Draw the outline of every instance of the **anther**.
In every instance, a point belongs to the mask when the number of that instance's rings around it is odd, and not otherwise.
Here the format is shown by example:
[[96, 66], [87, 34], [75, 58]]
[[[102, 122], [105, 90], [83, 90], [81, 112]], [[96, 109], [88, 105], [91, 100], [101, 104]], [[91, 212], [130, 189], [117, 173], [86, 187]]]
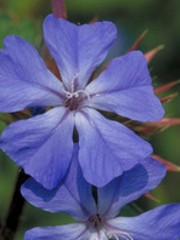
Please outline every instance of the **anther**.
[[66, 94], [66, 95], [68, 99], [69, 99], [73, 97], [73, 93], [66, 91], [63, 92]]
[[77, 90], [76, 92], [72, 92], [64, 91], [64, 92], [69, 100], [70, 99], [73, 97], [78, 98], [79, 97], [79, 93], [83, 93], [85, 95], [87, 95], [85, 96], [89, 99], [87, 100], [90, 100], [90, 95], [84, 90]]

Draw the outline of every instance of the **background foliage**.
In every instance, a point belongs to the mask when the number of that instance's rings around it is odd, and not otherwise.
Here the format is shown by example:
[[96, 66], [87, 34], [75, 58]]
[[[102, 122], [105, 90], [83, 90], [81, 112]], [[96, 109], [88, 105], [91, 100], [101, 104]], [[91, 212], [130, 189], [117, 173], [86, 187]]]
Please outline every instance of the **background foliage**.
[[[97, 17], [101, 20], [109, 20], [115, 22], [119, 30], [119, 37], [112, 54], [116, 56], [125, 53], [138, 36], [146, 29], [149, 30], [140, 48], [145, 52], [161, 44], [165, 44], [165, 49], [159, 53], [150, 65], [150, 71], [155, 79], [154, 83], [157, 85], [178, 79], [180, 76], [180, 17], [179, 11], [180, 7], [180, 0], [171, 0], [111, 0], [66, 0], [67, 5], [69, 20], [78, 23], [82, 23], [90, 21], [93, 17]], [[19, 35], [32, 43], [39, 49], [41, 49], [42, 43], [42, 34], [41, 25], [44, 17], [51, 12], [50, 0], [0, 0], [0, 47], [3, 47], [3, 39], [6, 35], [11, 34]], [[176, 164], [180, 163], [180, 154], [179, 139], [180, 127], [176, 126], [159, 133], [151, 139], [153, 144], [155, 153], [170, 160]], [[0, 151], [0, 218], [5, 217], [5, 213], [10, 199], [17, 172], [17, 168], [11, 160]], [[41, 211], [27, 204], [22, 219], [22, 224], [17, 236], [17, 240], [23, 239], [23, 231], [34, 226], [59, 224], [73, 222], [70, 218], [64, 215], [60, 214], [55, 215]], [[168, 173], [166, 178], [162, 184], [154, 191], [154, 195], [163, 203], [174, 202], [180, 202], [180, 196], [179, 186], [180, 180], [180, 174], [176, 173]], [[180, 117], [179, 96], [176, 99], [165, 105], [167, 117]], [[139, 201], [143, 204], [143, 209], [147, 209], [158, 204], [148, 201], [143, 198]], [[0, 127], [1, 131], [5, 127], [4, 123], [0, 122]], [[180, 87], [177, 87], [169, 92], [178, 91]]]

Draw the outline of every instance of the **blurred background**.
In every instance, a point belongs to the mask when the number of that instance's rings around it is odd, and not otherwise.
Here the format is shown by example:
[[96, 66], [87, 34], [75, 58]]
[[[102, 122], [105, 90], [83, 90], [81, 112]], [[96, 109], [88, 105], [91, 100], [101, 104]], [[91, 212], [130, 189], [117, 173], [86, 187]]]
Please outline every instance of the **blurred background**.
[[[145, 0], [74, 0], [65, 0], [68, 13], [68, 19], [73, 22], [80, 23], [88, 22], [96, 17], [100, 20], [107, 20], [112, 21], [117, 25], [119, 33], [117, 41], [112, 51], [111, 56], [117, 56], [125, 53], [128, 49], [144, 30], [149, 29], [145, 37], [139, 48], [144, 52], [148, 51], [162, 43], [165, 47], [154, 59], [150, 64], [149, 68], [154, 79], [154, 85], [156, 86], [176, 80], [180, 78], [180, 0]], [[34, 44], [40, 50], [42, 46], [42, 31], [41, 27], [44, 17], [51, 12], [50, 0], [0, 0], [0, 47], [3, 47], [3, 38], [9, 34], [15, 34], [24, 38]], [[150, 139], [153, 145], [155, 153], [175, 163], [180, 165], [180, 126], [174, 126], [158, 133]], [[16, 238], [18, 240], [22, 240], [24, 231], [35, 226], [64, 224], [72, 221], [68, 216], [60, 214], [50, 214], [34, 208], [27, 203], [21, 221], [21, 225]], [[4, 153], [0, 152], [0, 220], [3, 220], [10, 200], [14, 183], [16, 178], [17, 168], [14, 164]], [[160, 203], [180, 202], [180, 173], [168, 173], [164, 181], [157, 189], [153, 191], [154, 196], [160, 200]], [[176, 97], [174, 100], [164, 105], [167, 117], [180, 117], [180, 98]], [[142, 198], [140, 201], [144, 205], [143, 209], [146, 210], [159, 204]], [[180, 88], [177, 86], [169, 91], [169, 93], [178, 92]], [[5, 126], [4, 122], [0, 122], [1, 132]]]

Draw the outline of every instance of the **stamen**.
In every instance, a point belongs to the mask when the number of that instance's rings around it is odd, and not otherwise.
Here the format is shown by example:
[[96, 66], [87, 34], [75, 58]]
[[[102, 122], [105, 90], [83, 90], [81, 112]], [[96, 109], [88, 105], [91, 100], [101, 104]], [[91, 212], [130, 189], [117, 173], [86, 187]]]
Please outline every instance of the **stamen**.
[[77, 83], [75, 81], [79, 75], [79, 73], [75, 73], [71, 82], [70, 91], [68, 90], [70, 89], [62, 91], [66, 94], [66, 98], [64, 103], [66, 107], [67, 107], [71, 110], [76, 110], [80, 108], [87, 99], [90, 100], [90, 95], [83, 89], [76, 90], [77, 88]]
[[[76, 72], [73, 77], [71, 81], [71, 85], [70, 86], [71, 88], [71, 92], [72, 94], [75, 90], [75, 81], [79, 76], [80, 74], [77, 72]], [[65, 78], [64, 77], [64, 81], [69, 82], [69, 80]], [[65, 92], [65, 91], [64, 90], [64, 92]]]
[[72, 98], [74, 93], [68, 92], [69, 91], [64, 91], [64, 92], [66, 95], [68, 99]]
[[90, 95], [84, 90], [80, 90], [82, 89], [75, 91], [75, 80], [79, 77], [79, 73], [77, 72], [76, 72], [73, 77], [71, 81], [71, 91], [65, 91], [64, 89], [64, 92], [69, 100], [70, 99], [73, 97], [77, 98], [79, 97], [79, 93], [81, 93], [85, 94], [89, 101], [90, 99]]
[[71, 92], [73, 93], [75, 90], [75, 80], [79, 77], [79, 73], [77, 72], [76, 72], [73, 77], [71, 83]]
[[78, 90], [75, 92], [69, 92], [64, 90], [64, 92], [69, 100], [70, 99], [73, 97], [79, 98], [77, 97], [79, 97], [79, 93], [81, 93], [85, 94], [89, 101], [90, 99], [90, 95], [84, 90]]

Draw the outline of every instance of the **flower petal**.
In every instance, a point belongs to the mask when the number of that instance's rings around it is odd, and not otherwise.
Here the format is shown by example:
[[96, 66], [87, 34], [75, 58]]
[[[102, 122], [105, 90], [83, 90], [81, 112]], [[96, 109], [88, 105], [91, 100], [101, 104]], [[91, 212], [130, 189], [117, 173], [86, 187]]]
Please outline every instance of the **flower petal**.
[[116, 29], [114, 25], [110, 22], [100, 22], [92, 24], [86, 24], [78, 26], [67, 21], [63, 19], [56, 19], [53, 15], [49, 15], [45, 20], [44, 25], [44, 37], [46, 41], [48, 47], [58, 66], [62, 76], [63, 81], [66, 87], [70, 91], [72, 88], [72, 81], [77, 75], [78, 82], [73, 83], [75, 88], [83, 88], [86, 84], [95, 68], [104, 60], [112, 43], [116, 37]]
[[156, 161], [151, 158], [147, 158], [142, 161], [133, 168], [122, 175], [111, 181], [109, 184], [102, 188], [98, 189], [98, 212], [106, 218], [111, 218], [117, 215], [122, 207], [127, 204], [135, 200], [145, 193], [147, 193], [156, 187], [161, 181], [164, 177], [166, 173], [166, 169], [164, 165]]
[[65, 175], [71, 159], [73, 146], [72, 135], [74, 125], [73, 118], [73, 114], [67, 112], [65, 108], [58, 107], [51, 110], [44, 114], [38, 115], [28, 120], [21, 120], [13, 123], [6, 128], [3, 133], [0, 140], [0, 146], [19, 166], [23, 167], [26, 173], [30, 175], [34, 178], [45, 187], [49, 189], [55, 187], [60, 179]]
[[75, 144], [71, 165], [69, 171], [65, 180], [61, 183], [54, 189], [49, 191], [33, 180], [32, 178], [26, 181], [21, 188], [22, 194], [27, 201], [39, 208], [52, 212], [64, 212], [76, 219], [82, 221], [86, 220], [92, 215], [96, 212], [96, 205], [92, 196], [91, 186], [85, 181], [82, 175], [82, 172], [79, 165], [78, 158], [78, 148]]
[[67, 224], [69, 225], [50, 227], [37, 227], [26, 231], [24, 240], [89, 240], [89, 232], [87, 231], [87, 227], [83, 224]]
[[114, 178], [120, 175], [125, 171], [130, 169], [138, 163], [143, 159], [151, 154], [152, 150], [151, 146], [146, 142], [133, 133], [133, 132], [124, 126], [117, 122], [108, 120], [96, 111], [91, 109], [87, 109], [75, 114], [75, 124], [77, 128], [79, 135], [79, 144], [80, 148], [79, 153], [79, 158], [80, 164], [83, 170], [83, 174], [87, 181], [94, 185], [98, 187], [102, 187]]
[[86, 90], [89, 94], [91, 99], [89, 102], [89, 107], [94, 107], [99, 109], [116, 113], [134, 120], [145, 121], [156, 121], [163, 117], [164, 111], [160, 102], [158, 98], [154, 94], [153, 88], [151, 82], [151, 80], [147, 66], [147, 63], [143, 55], [140, 51], [135, 51], [127, 54], [122, 57], [114, 59], [109, 66], [97, 79], [93, 81], [87, 86]]
[[1, 61], [0, 70], [0, 111], [5, 112], [13, 112], [18, 111], [24, 109], [28, 107], [41, 106], [54, 106], [60, 104], [62, 101], [62, 92], [63, 88], [62, 84], [46, 67], [44, 63], [40, 57], [37, 51], [29, 43], [22, 39], [18, 37], [14, 36], [10, 36], [5, 39], [4, 43], [7, 49], [0, 51], [0, 63]]
[[119, 217], [108, 221], [109, 225], [110, 225], [118, 230], [127, 232], [128, 233], [132, 236], [132, 239], [137, 240], [170, 240], [168, 239], [174, 240], [178, 240], [180, 236], [180, 204], [167, 204], [169, 205], [164, 205], [156, 208], [140, 215], [136, 217]]

